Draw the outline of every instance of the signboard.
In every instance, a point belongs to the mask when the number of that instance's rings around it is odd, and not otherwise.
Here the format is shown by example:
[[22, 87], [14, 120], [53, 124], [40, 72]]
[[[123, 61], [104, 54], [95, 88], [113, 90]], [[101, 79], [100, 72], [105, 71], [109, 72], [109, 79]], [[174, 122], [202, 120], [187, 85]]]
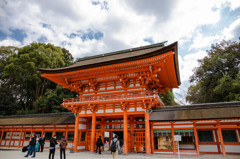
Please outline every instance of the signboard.
[[181, 141], [181, 135], [174, 135], [174, 141]]

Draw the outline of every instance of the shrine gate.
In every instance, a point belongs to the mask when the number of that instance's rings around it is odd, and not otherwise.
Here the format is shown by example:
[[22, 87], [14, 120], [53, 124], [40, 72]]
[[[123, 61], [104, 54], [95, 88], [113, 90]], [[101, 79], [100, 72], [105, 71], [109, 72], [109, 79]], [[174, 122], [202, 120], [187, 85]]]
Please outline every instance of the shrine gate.
[[[180, 84], [177, 49], [177, 42], [166, 46], [162, 43], [115, 52], [88, 57], [80, 59], [79, 62], [67, 67], [54, 69], [38, 69], [42, 74], [42, 76], [74, 92], [78, 93], [78, 98], [64, 99], [62, 106], [76, 114], [74, 136], [74, 150], [77, 151], [81, 150], [81, 146], [86, 145], [86, 149], [94, 153], [96, 141], [99, 135], [104, 139], [107, 131], [110, 141], [113, 137], [113, 133], [118, 135], [123, 138], [123, 148], [124, 154], [131, 152], [145, 152], [150, 155], [151, 149], [149, 114], [151, 109], [165, 106], [158, 94], [163, 94], [174, 88], [178, 88]], [[86, 143], [81, 143], [81, 135], [86, 135]]]

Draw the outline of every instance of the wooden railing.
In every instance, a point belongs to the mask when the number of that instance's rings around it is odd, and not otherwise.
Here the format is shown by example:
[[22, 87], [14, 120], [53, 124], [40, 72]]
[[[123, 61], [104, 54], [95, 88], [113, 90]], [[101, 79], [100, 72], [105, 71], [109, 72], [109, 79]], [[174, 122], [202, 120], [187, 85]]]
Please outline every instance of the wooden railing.
[[91, 102], [96, 102], [113, 101], [122, 101], [129, 100], [142, 99], [146, 99], [153, 98], [161, 103], [162, 102], [156, 91], [150, 91], [152, 92], [146, 91], [141, 91], [137, 92], [132, 92], [122, 93], [108, 94], [106, 95], [102, 94], [90, 96], [86, 96], [75, 98], [67, 98], [63, 100], [63, 105], [68, 104], [86, 103], [86, 102], [90, 103]]

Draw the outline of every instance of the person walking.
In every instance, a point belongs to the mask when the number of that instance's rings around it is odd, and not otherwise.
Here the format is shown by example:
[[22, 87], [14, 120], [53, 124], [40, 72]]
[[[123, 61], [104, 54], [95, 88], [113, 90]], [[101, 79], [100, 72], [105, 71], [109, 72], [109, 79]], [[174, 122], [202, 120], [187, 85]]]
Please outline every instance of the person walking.
[[98, 148], [99, 150], [99, 154], [101, 154], [101, 146], [103, 146], [103, 143], [100, 135], [98, 139], [97, 138], [96, 147], [96, 155], [98, 152]]
[[67, 146], [67, 141], [64, 136], [62, 136], [60, 144], [59, 143], [60, 149], [60, 159], [62, 159], [62, 153], [64, 157], [64, 159], [66, 159], [65, 150]]
[[40, 152], [43, 152], [45, 141], [45, 136], [43, 134], [43, 137], [39, 139], [40, 146], [39, 149]]
[[50, 146], [49, 151], [50, 149], [49, 154], [49, 159], [51, 159], [51, 155], [52, 157], [52, 159], [54, 159], [55, 151], [55, 145], [57, 145], [56, 136], [55, 134], [51, 139], [50, 142]]
[[116, 136], [115, 134], [115, 138], [111, 140], [111, 148], [110, 149], [112, 153], [113, 159], [117, 159], [118, 151], [120, 151], [120, 144], [118, 138], [117, 134]]
[[36, 148], [36, 136], [34, 133], [29, 143], [29, 147], [27, 155], [23, 156], [26, 157], [28, 157], [31, 152], [32, 150], [33, 152], [33, 156], [32, 157], [33, 159], [36, 155], [35, 146]]

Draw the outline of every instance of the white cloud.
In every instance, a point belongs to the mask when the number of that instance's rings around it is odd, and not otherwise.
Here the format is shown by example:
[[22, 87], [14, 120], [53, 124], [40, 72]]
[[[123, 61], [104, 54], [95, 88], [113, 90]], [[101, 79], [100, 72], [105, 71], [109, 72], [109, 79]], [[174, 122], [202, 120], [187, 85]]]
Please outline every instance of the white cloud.
[[221, 35], [208, 36], [204, 36], [202, 33], [198, 33], [193, 40], [193, 41], [190, 47], [189, 46], [189, 51], [191, 51], [193, 49], [199, 49], [207, 47], [210, 47], [211, 45], [212, 44], [222, 40], [223, 38], [223, 36]]
[[20, 42], [16, 40], [10, 39], [9, 38], [1, 41], [0, 42], [0, 46], [12, 46], [21, 47], [22, 46]]
[[240, 16], [238, 19], [234, 21], [231, 25], [223, 30], [223, 34], [226, 38], [226, 39], [230, 40], [231, 39], [237, 40], [240, 36]]
[[187, 55], [182, 58], [183, 57], [179, 56], [179, 64], [181, 79], [182, 81], [189, 80], [189, 77], [193, 74], [193, 70], [194, 68], [199, 66], [199, 64], [197, 60], [202, 59], [208, 54], [204, 51], [197, 51], [199, 52], [192, 53]]
[[[48, 42], [63, 46], [62, 41], [70, 44], [65, 46], [76, 58], [86, 54], [93, 54], [140, 46], [149, 44], [142, 39], [147, 38], [152, 38], [156, 42], [161, 42], [167, 40], [171, 42], [180, 40], [184, 37], [191, 37], [197, 27], [204, 25], [217, 23], [220, 18], [219, 9], [213, 10], [212, 8], [216, 6], [216, 1], [212, 0], [194, 1], [190, 0], [174, 1], [158, 1], [154, 0], [150, 3], [147, 1], [123, 1], [119, 0], [113, 1], [108, 1], [108, 10], [102, 9], [100, 5], [94, 5], [89, 1], [79, 1], [71, 0], [67, 2], [62, 0], [54, 1], [49, 1], [45, 0], [39, 1], [29, 1], [23, 0], [21, 1], [6, 1], [7, 5], [4, 5], [4, 11], [1, 16], [2, 22], [0, 25], [0, 29], [7, 32], [9, 28], [17, 29], [21, 29], [26, 32], [27, 36], [24, 40], [24, 45], [34, 41], [43, 36], [47, 36]], [[80, 30], [87, 31], [85, 30], [90, 29], [103, 32], [104, 36], [103, 39], [96, 41], [82, 41], [79, 39], [71, 39], [65, 36]], [[51, 24], [51, 28], [44, 28], [42, 24]], [[95, 51], [94, 45], [98, 48]]]

